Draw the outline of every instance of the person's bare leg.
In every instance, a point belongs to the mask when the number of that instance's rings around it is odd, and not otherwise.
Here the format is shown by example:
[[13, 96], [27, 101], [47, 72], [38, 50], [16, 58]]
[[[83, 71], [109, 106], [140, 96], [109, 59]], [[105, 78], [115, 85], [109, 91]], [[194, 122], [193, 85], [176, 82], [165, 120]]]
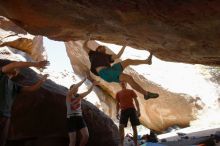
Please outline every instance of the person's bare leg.
[[152, 93], [143, 89], [139, 84], [135, 82], [133, 78], [129, 75], [122, 73], [119, 78], [120, 81], [124, 81], [128, 83], [132, 88], [144, 95], [144, 97], [146, 100], [152, 98], [157, 98], [159, 95], [156, 93]]
[[118, 146], [124, 146], [124, 126], [125, 125], [121, 124], [120, 123], [119, 128], [120, 141], [120, 145]]
[[10, 123], [10, 118], [2, 117], [1, 118], [1, 123], [0, 124], [4, 127], [0, 127], [0, 131], [1, 129], [0, 134], [0, 146], [5, 146], [7, 139], [9, 129]]
[[80, 140], [80, 146], [85, 146], [87, 143], [89, 138], [89, 134], [88, 129], [86, 126], [84, 129], [83, 127], [80, 131], [80, 132], [82, 136], [82, 138]]
[[124, 81], [128, 83], [132, 88], [144, 95], [148, 93], [148, 92], [143, 89], [139, 84], [137, 84], [131, 76], [127, 74], [122, 73], [119, 78], [121, 80], [119, 81]]
[[69, 146], [75, 146], [76, 140], [76, 132], [70, 132], [69, 135], [69, 143], [70, 141]]
[[137, 137], [137, 127], [136, 126], [132, 126], [133, 131], [133, 135], [135, 146], [138, 146]]
[[151, 52], [149, 56], [146, 60], [139, 60], [127, 59], [123, 61], [121, 61], [121, 64], [124, 70], [127, 66], [131, 65], [134, 65], [147, 64], [151, 65], [152, 63], [152, 56], [153, 56]]

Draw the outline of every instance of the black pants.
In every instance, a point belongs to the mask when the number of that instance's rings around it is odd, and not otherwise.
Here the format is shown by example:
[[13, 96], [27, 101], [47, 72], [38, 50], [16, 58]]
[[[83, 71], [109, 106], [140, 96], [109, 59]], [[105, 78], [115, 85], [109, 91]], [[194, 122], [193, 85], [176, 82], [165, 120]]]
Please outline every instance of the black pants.
[[130, 121], [132, 126], [136, 126], [140, 125], [140, 122], [138, 116], [137, 116], [135, 108], [129, 108], [121, 111], [120, 120], [120, 124], [123, 124], [126, 128], [127, 126], [128, 120], [130, 117]]
[[86, 124], [82, 116], [72, 116], [69, 118], [67, 118], [68, 132], [74, 132], [78, 131], [83, 128], [86, 127]]

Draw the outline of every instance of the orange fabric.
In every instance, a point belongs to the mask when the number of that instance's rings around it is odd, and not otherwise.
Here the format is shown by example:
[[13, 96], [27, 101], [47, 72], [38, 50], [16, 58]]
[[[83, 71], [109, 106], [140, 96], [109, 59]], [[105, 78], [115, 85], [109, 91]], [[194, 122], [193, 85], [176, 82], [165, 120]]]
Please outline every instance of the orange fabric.
[[116, 94], [116, 99], [119, 103], [121, 109], [123, 110], [125, 109], [134, 107], [133, 100], [133, 98], [137, 98], [137, 97], [136, 93], [132, 90], [128, 89], [124, 89], [120, 91]]

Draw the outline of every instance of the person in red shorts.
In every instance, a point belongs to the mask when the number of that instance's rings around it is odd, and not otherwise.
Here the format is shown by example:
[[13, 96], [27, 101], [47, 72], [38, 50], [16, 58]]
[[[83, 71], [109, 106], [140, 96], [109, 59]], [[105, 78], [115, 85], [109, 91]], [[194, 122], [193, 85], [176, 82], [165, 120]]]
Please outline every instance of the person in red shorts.
[[[137, 146], [137, 126], [140, 125], [139, 119], [140, 113], [139, 102], [138, 102], [136, 93], [133, 90], [129, 89], [126, 88], [126, 82], [120, 82], [120, 84], [122, 88], [123, 89], [118, 92], [117, 91], [116, 98], [117, 103], [116, 106], [116, 111], [117, 115], [116, 116], [120, 121], [119, 129], [120, 139], [120, 146], [123, 146], [124, 140], [124, 127], [127, 127], [128, 119], [130, 119], [131, 125], [132, 125], [134, 141], [135, 145]], [[121, 109], [120, 116], [119, 118], [119, 109]], [[136, 109], [133, 103], [134, 100], [136, 107]]]

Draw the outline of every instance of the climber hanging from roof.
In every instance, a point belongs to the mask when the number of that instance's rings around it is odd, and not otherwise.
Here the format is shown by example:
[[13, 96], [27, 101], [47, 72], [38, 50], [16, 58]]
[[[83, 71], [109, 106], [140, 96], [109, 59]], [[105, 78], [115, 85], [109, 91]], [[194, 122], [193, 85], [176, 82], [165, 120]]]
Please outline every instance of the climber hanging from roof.
[[148, 64], [151, 65], [152, 63], [152, 52], [146, 60], [137, 60], [127, 59], [118, 63], [111, 65], [116, 59], [120, 58], [126, 47], [125, 44], [122, 48], [117, 55], [111, 55], [106, 53], [106, 49], [105, 46], [98, 46], [95, 51], [91, 50], [88, 46], [88, 43], [90, 39], [90, 35], [88, 39], [88, 40], [85, 41], [83, 45], [84, 50], [88, 53], [90, 62], [91, 62], [91, 69], [90, 67], [91, 72], [98, 76], [99, 76], [104, 80], [108, 82], [115, 82], [119, 83], [120, 81], [124, 81], [128, 83], [134, 89], [144, 95], [144, 99], [156, 98], [159, 97], [159, 94], [150, 92], [145, 90], [138, 84], [135, 81], [130, 75], [123, 73], [123, 71], [127, 66], [132, 65]]

